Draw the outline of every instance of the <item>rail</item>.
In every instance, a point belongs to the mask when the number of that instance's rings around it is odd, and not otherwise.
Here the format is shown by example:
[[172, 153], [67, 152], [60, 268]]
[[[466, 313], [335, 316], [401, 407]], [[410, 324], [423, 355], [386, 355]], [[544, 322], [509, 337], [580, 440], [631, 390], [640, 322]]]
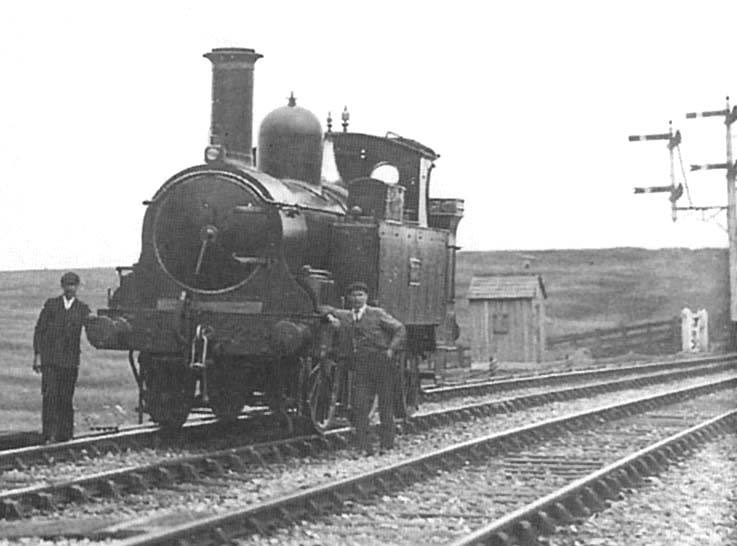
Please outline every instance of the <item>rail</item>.
[[[129, 537], [119, 543], [124, 546], [137, 546], [167, 544], [227, 544], [256, 533], [263, 537], [282, 527], [298, 522], [344, 511], [348, 506], [373, 501], [378, 496], [391, 495], [421, 481], [437, 476], [439, 472], [452, 470], [472, 464], [481, 464], [502, 453], [532, 445], [579, 430], [595, 427], [606, 421], [611, 421], [720, 390], [736, 388], [737, 377], [668, 392], [560, 417], [466, 441], [353, 476], [314, 486], [246, 507], [200, 518], [190, 518], [184, 523], [176, 523], [172, 526], [159, 525], [157, 521], [138, 519], [125, 529]], [[101, 531], [96, 538], [119, 538], [106, 536]]]
[[[302, 436], [222, 448], [212, 451], [179, 457], [169, 457], [139, 466], [131, 466], [73, 478], [65, 481], [57, 479], [52, 483], [8, 489], [0, 492], [0, 521], [27, 517], [33, 509], [51, 510], [71, 502], [83, 503], [92, 498], [117, 497], [140, 492], [148, 488], [164, 488], [185, 482], [195, 482], [205, 478], [222, 476], [227, 472], [242, 472], [250, 465], [263, 465], [275, 462], [282, 463], [289, 457], [314, 456], [323, 451], [335, 451], [345, 448], [352, 438], [352, 431], [349, 427], [329, 431], [324, 435]], [[453, 423], [500, 414], [506, 414], [544, 405], [633, 388], [638, 388], [686, 378], [722, 372], [734, 368], [733, 362], [715, 362], [707, 367], [694, 367], [588, 384], [500, 399], [489, 400], [417, 414], [402, 425], [402, 432], [414, 434]]]
[[681, 324], [679, 318], [675, 317], [670, 319], [655, 321], [635, 323], [630, 325], [565, 335], [547, 337], [546, 346], [547, 350], [569, 346], [574, 349], [583, 348], [589, 349], [593, 357], [604, 357], [615, 356], [632, 351], [644, 354], [673, 354], [679, 352], [681, 343], [680, 330]]

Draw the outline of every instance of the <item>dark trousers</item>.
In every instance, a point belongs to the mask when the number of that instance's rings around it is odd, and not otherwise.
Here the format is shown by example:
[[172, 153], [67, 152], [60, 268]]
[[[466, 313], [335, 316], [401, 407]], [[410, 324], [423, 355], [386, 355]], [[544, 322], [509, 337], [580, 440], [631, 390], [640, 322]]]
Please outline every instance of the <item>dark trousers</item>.
[[42, 421], [43, 435], [46, 440], [59, 441], [67, 441], [73, 437], [73, 423], [74, 419], [73, 400], [74, 391], [78, 375], [78, 367], [55, 367], [43, 366], [42, 371]]
[[394, 432], [393, 409], [393, 390], [394, 373], [393, 366], [384, 353], [375, 353], [354, 359], [354, 420], [356, 431], [356, 444], [359, 449], [370, 450], [371, 445], [368, 433], [369, 429], [369, 414], [375, 397], [378, 393], [378, 398], [380, 421], [380, 444], [383, 449], [389, 449], [393, 448]]

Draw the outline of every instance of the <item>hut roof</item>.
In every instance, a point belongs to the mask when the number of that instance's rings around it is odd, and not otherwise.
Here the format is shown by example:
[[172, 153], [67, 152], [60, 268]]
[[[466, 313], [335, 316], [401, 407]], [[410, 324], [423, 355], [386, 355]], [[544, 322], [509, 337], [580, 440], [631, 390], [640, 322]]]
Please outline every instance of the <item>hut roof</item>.
[[547, 297], [542, 278], [539, 274], [498, 274], [494, 275], [474, 276], [471, 281], [467, 297], [469, 300], [484, 299], [510, 299], [535, 298], [539, 290], [543, 298]]

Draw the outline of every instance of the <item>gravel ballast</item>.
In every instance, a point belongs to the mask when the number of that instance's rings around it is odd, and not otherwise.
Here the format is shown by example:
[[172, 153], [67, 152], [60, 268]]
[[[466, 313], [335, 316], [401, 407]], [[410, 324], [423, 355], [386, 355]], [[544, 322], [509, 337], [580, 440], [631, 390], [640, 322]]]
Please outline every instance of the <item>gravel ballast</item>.
[[[452, 425], [416, 434], [398, 437], [397, 450], [382, 456], [360, 457], [349, 451], [326, 453], [317, 458], [288, 458], [285, 463], [251, 468], [242, 474], [229, 473], [222, 478], [208, 478], [192, 483], [179, 484], [169, 489], [153, 490], [115, 500], [105, 499], [82, 505], [69, 505], [57, 513], [45, 515], [37, 514], [32, 520], [39, 523], [96, 516], [114, 516], [122, 521], [143, 514], [152, 515], [184, 510], [207, 514], [238, 508], [337, 479], [351, 476], [462, 441], [576, 412], [674, 389], [671, 385], [618, 392], [575, 401], [554, 403], [527, 411], [489, 417]], [[704, 378], [679, 382], [679, 388], [704, 383]]]
[[[78, 460], [54, 462], [50, 464], [34, 465], [24, 469], [14, 469], [0, 472], [0, 492], [17, 488], [39, 486], [63, 482], [96, 473], [113, 471], [192, 455], [219, 448], [214, 444], [203, 448], [200, 442], [200, 446], [172, 445], [159, 447], [127, 450], [120, 452], [110, 452], [100, 456], [94, 456], [82, 453]], [[475, 404], [550, 391], [550, 387], [533, 387], [475, 396], [465, 396], [442, 401], [424, 403], [421, 408], [423, 413], [459, 407], [468, 404]], [[662, 383], [664, 387], [677, 383], [687, 385], [684, 381], [699, 382], [720, 377], [726, 377], [726, 371], [718, 374], [684, 380], [669, 380]], [[219, 438], [217, 441], [223, 449], [235, 444], [234, 439], [229, 442]], [[602, 383], [601, 379], [595, 381], [585, 381], [575, 382], [575, 386], [581, 386]], [[567, 389], [571, 386], [559, 385], [554, 390]], [[619, 392], [630, 393], [638, 389], [627, 389]], [[531, 410], [526, 410], [524, 414], [529, 415]], [[552, 405], [545, 404], [546, 409]], [[589, 397], [584, 400], [595, 400]], [[522, 423], [530, 422], [525, 419]], [[615, 396], [620, 393], [611, 393]]]
[[710, 443], [686, 459], [671, 466], [660, 476], [648, 478], [636, 491], [625, 493], [605, 511], [595, 514], [581, 524], [568, 526], [547, 540], [550, 546], [696, 546], [732, 546], [737, 544], [737, 434], [730, 434]]
[[[279, 545], [337, 546], [343, 544], [370, 546], [376, 544], [415, 545], [446, 544], [473, 530], [573, 481], [672, 434], [735, 407], [735, 390], [713, 394], [608, 423], [594, 429], [580, 430], [506, 456], [496, 457], [487, 464], [472, 465], [448, 472], [439, 470], [436, 478], [416, 483], [397, 494], [386, 495], [372, 503], [359, 504], [343, 513], [282, 530], [275, 537], [254, 537], [240, 543], [247, 544], [269, 543], [275, 539]], [[631, 544], [626, 541], [612, 544]], [[580, 544], [591, 544], [587, 539]]]

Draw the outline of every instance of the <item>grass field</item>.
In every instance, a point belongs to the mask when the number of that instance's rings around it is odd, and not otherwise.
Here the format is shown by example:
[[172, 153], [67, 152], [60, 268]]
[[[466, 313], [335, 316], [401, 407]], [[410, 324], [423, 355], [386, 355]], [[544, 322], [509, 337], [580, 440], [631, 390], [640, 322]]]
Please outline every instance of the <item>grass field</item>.
[[[0, 430], [27, 430], [40, 428], [41, 399], [40, 394], [41, 377], [31, 370], [33, 356], [32, 341], [35, 322], [46, 298], [60, 294], [58, 284], [62, 271], [44, 270], [19, 272], [0, 272], [0, 324], [3, 334], [0, 338], [0, 352], [2, 359], [0, 370], [0, 383], [3, 393], [0, 408]], [[77, 390], [75, 394], [76, 430], [83, 430], [95, 426], [104, 426], [135, 422], [136, 417], [134, 409], [137, 403], [137, 394], [125, 352], [99, 351], [88, 344], [83, 334], [81, 364]], [[94, 309], [106, 306], [107, 287], [117, 286], [117, 276], [113, 268], [104, 269], [78, 270], [84, 282], [78, 296]]]
[[609, 249], [477, 252], [459, 253], [457, 277], [458, 317], [461, 325], [466, 324], [468, 309], [465, 294], [473, 275], [525, 270], [525, 264], [529, 264], [529, 270], [542, 275], [548, 297], [546, 301], [547, 335], [558, 335], [627, 324], [632, 322], [665, 319], [677, 316], [684, 307], [705, 308], [710, 312], [710, 336], [725, 337], [728, 317], [727, 249], [671, 249], [649, 250], [634, 248]]
[[[524, 270], [525, 263], [529, 263], [529, 270], [542, 274], [548, 297], [546, 305], [548, 335], [554, 335], [622, 324], [633, 321], [653, 320], [675, 316], [683, 307], [706, 308], [710, 314], [711, 337], [724, 337], [727, 316], [726, 249], [666, 249], [653, 251], [633, 248], [618, 249], [479, 252], [461, 252], [458, 257], [457, 288], [458, 319], [463, 331], [468, 311], [465, 295], [472, 275]], [[37, 429], [40, 425], [40, 377], [32, 372], [32, 338], [35, 322], [45, 299], [59, 293], [58, 282], [62, 271], [45, 270], [20, 272], [0, 272], [0, 339], [2, 402], [0, 406], [0, 431]], [[77, 430], [134, 422], [137, 394], [125, 353], [94, 350], [83, 337], [81, 371], [75, 399]], [[78, 295], [94, 309], [106, 306], [107, 288], [117, 286], [116, 272], [111, 268], [78, 270], [84, 282]]]

